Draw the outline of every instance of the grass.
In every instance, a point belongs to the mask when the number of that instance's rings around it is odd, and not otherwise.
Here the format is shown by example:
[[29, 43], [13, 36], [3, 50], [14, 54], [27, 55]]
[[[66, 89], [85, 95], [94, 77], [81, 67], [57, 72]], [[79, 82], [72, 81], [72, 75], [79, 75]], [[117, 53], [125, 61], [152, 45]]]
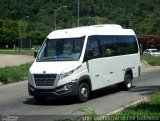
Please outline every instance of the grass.
[[[131, 106], [126, 108], [122, 111], [116, 114], [108, 116], [97, 115], [95, 111], [93, 109], [87, 108], [80, 108], [75, 111], [74, 112], [74, 113], [79, 112], [84, 113], [84, 116], [79, 117], [79, 120], [81, 121], [85, 120], [94, 121], [127, 121], [144, 120], [160, 120], [160, 92], [157, 92], [149, 98], [149, 101], [143, 102], [134, 106]], [[70, 119], [70, 121], [75, 121], [78, 119]], [[62, 120], [60, 121], [65, 121], [63, 120]]]
[[[31, 62], [29, 63], [23, 64], [18, 66], [14, 66], [8, 67], [0, 68], [0, 81], [3, 85], [4, 84], [12, 83], [24, 80], [28, 79], [27, 78], [29, 67], [30, 67], [32, 63]], [[0, 49], [0, 54], [5, 54], [20, 55], [28, 55], [32, 56], [34, 55], [34, 51], [32, 50], [19, 50], [7, 49], [9, 50]]]
[[141, 60], [145, 60], [149, 65], [154, 66], [160, 66], [160, 57], [156, 57], [148, 55], [143, 55], [142, 57], [141, 55]]
[[23, 64], [18, 66], [14, 66], [2, 68], [0, 70], [0, 82], [3, 84], [13, 83], [16, 82], [26, 80], [28, 75], [28, 71], [32, 63], [31, 62], [29, 63]]
[[8, 50], [0, 49], [0, 54], [7, 54], [20, 55], [28, 55], [33, 56], [34, 55], [34, 51], [32, 50], [14, 50], [12, 49]]
[[131, 115], [142, 116], [159, 116], [160, 119], [160, 92], [158, 92], [156, 93], [152, 96], [150, 97], [149, 101], [140, 103], [140, 104], [133, 106], [129, 107], [125, 109], [117, 115], [129, 115], [133, 116]]

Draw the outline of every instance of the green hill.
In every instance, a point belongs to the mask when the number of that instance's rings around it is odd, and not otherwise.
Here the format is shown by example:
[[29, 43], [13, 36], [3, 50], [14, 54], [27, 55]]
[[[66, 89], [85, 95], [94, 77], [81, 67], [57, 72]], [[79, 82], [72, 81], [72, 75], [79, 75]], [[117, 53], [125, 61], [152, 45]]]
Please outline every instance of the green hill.
[[[17, 43], [20, 37], [19, 30], [21, 30], [22, 39], [32, 39], [35, 44], [40, 44], [44, 39], [48, 33], [54, 30], [55, 18], [55, 10], [63, 6], [68, 6], [65, 8], [63, 8], [56, 12], [57, 24], [57, 29], [75, 27], [77, 26], [77, 12], [78, 0], [0, 0], [0, 43], [3, 43], [3, 45], [13, 43]], [[160, 0], [79, 0], [80, 6], [80, 26], [96, 24], [106, 24], [110, 23], [119, 24], [126, 28], [130, 28], [134, 29], [137, 33], [160, 34]], [[21, 19], [25, 16], [29, 16], [29, 18]], [[11, 47], [11, 45], [8, 46]]]

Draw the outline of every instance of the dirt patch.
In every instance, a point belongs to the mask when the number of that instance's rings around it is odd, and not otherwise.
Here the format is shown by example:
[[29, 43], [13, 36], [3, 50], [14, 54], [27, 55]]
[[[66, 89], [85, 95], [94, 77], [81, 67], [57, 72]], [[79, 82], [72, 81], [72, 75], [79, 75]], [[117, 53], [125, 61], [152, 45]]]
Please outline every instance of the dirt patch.
[[0, 68], [6, 67], [7, 66], [11, 66], [25, 64], [25, 63], [34, 61], [34, 57], [33, 56], [23, 55], [10, 55], [0, 54]]
[[143, 61], [141, 61], [141, 72], [147, 72], [151, 71], [160, 70], [160, 66], [151, 66], [146, 63]]

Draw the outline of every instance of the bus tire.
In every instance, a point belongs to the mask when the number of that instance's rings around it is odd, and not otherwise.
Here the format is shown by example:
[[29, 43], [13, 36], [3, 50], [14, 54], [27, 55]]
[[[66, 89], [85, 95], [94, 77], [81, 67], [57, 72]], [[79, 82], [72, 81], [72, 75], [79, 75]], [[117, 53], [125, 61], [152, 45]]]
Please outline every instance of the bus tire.
[[126, 91], [130, 90], [132, 87], [132, 78], [130, 74], [127, 74], [124, 79], [123, 85], [123, 89]]
[[82, 103], [87, 101], [89, 97], [89, 88], [87, 83], [81, 83], [79, 86], [78, 98], [79, 102], [81, 102]]

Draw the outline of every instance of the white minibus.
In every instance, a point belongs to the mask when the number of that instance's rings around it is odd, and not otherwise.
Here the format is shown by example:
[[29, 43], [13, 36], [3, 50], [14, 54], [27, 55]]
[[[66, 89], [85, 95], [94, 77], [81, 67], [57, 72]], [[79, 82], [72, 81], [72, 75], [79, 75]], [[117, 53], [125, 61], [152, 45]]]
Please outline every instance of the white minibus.
[[28, 85], [28, 90], [30, 95], [34, 97], [37, 102], [41, 103], [45, 101], [47, 97], [54, 96], [76, 96], [80, 102], [85, 102], [89, 99], [90, 92], [112, 85], [117, 84], [125, 90], [129, 90], [132, 86], [132, 79], [139, 77], [140, 73], [140, 53], [137, 38], [134, 31], [131, 29], [123, 29], [120, 25], [112, 24], [107, 24], [103, 25], [96, 25], [80, 27], [68, 29], [58, 30], [51, 32], [47, 37], [43, 43], [38, 53], [34, 62], [29, 70]]

